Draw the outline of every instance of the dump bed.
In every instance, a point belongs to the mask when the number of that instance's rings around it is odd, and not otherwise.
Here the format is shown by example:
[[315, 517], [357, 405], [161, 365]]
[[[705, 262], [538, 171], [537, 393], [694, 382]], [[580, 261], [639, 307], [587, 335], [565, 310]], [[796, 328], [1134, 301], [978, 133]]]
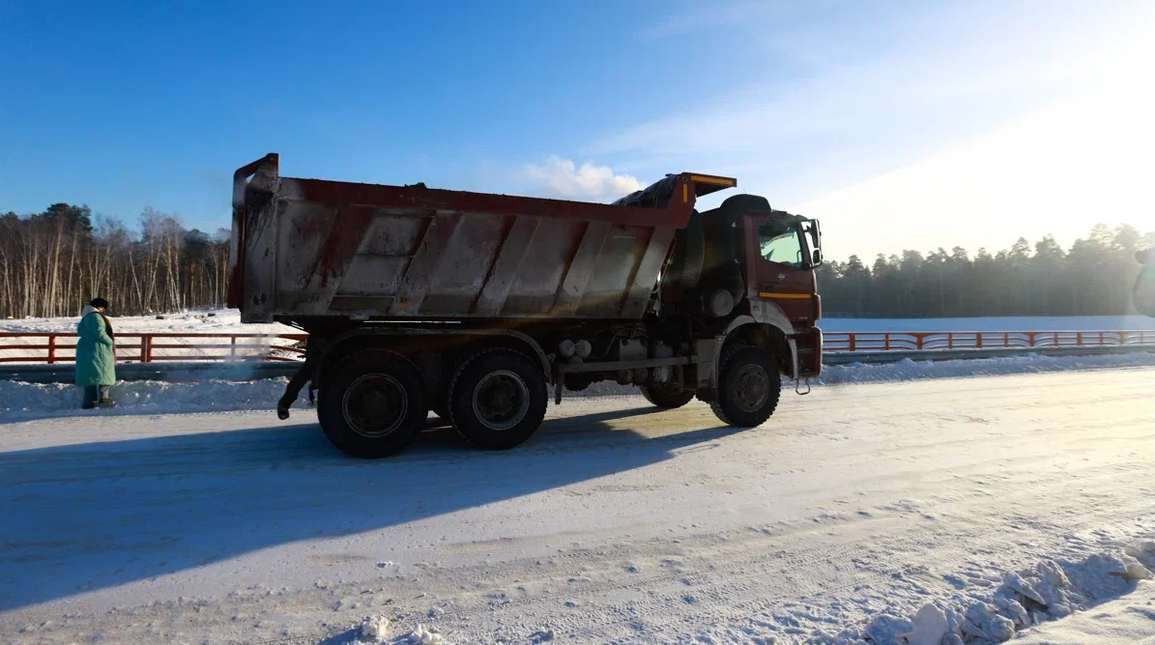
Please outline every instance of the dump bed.
[[433, 189], [421, 185], [391, 186], [280, 177], [278, 155], [271, 154], [238, 170], [234, 176], [230, 305], [240, 309], [243, 322], [295, 321], [323, 317], [358, 319], [580, 318], [637, 319], [644, 315], [677, 230], [686, 226], [697, 196], [735, 185], [733, 179], [687, 174], [673, 175], [612, 205]]

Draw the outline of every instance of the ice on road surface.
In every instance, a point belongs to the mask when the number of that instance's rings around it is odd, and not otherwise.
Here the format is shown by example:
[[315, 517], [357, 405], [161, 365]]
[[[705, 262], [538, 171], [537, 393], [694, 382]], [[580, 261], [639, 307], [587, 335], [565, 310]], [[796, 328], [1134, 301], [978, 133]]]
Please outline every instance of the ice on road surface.
[[224, 643], [343, 644], [368, 638], [361, 628], [367, 616], [388, 619], [383, 642], [520, 643], [909, 643], [942, 627], [940, 617], [1000, 635], [1012, 629], [1040, 642], [1070, 642], [1058, 629], [1119, 603], [1116, 620], [1095, 623], [1101, 631], [1137, 629], [1151, 581], [1135, 581], [1155, 534], [1150, 473], [1155, 454], [1155, 368], [821, 387], [806, 397], [785, 396], [779, 410], [763, 428], [723, 428], [704, 404], [658, 412], [639, 397], [577, 398], [551, 408], [540, 433], [511, 452], [475, 452], [437, 422], [403, 454], [378, 462], [350, 459], [330, 446], [307, 411], [282, 424], [267, 412], [65, 417], [0, 423], [0, 643]]

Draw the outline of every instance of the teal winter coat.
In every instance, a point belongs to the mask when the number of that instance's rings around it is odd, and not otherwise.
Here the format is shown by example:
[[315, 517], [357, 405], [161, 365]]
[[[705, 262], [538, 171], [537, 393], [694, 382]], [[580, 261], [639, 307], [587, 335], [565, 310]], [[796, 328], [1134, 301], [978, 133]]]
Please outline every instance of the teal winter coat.
[[84, 386], [103, 385], [112, 385], [116, 382], [115, 369], [114, 340], [109, 335], [103, 315], [93, 307], [87, 305], [82, 313], [82, 318], [76, 329], [79, 335], [76, 347], [76, 384]]

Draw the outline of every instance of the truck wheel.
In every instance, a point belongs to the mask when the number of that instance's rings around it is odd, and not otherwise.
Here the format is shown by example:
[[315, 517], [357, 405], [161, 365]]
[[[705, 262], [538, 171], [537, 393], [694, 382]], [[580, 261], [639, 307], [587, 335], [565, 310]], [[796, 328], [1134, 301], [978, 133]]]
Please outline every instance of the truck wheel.
[[773, 414], [781, 395], [781, 381], [776, 362], [768, 351], [752, 346], [738, 345], [727, 351], [721, 362], [717, 400], [711, 403], [712, 410], [719, 419], [728, 425], [739, 427], [754, 427], [763, 423]]
[[658, 384], [648, 384], [640, 386], [641, 393], [648, 401], [659, 408], [672, 409], [684, 406], [696, 396], [694, 391], [685, 389], [677, 384]]
[[405, 448], [424, 427], [426, 412], [421, 374], [412, 363], [400, 355], [390, 352], [369, 352], [356, 355], [338, 364], [329, 382], [321, 389], [318, 404], [318, 416], [325, 434], [335, 446], [350, 455], [363, 458], [378, 458], [394, 454]]
[[449, 388], [449, 421], [466, 440], [483, 449], [509, 449], [526, 441], [539, 427], [544, 417], [548, 395], [544, 377], [539, 366], [526, 355], [511, 349], [501, 348], [481, 351], [465, 361], [454, 375]]

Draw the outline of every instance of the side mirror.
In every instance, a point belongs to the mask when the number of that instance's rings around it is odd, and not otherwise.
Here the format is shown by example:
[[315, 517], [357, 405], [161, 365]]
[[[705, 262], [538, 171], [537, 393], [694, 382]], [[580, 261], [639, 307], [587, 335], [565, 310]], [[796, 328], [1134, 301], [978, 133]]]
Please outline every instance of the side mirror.
[[822, 264], [823, 258], [821, 249], [815, 249], [813, 252], [811, 266], [816, 267]]

